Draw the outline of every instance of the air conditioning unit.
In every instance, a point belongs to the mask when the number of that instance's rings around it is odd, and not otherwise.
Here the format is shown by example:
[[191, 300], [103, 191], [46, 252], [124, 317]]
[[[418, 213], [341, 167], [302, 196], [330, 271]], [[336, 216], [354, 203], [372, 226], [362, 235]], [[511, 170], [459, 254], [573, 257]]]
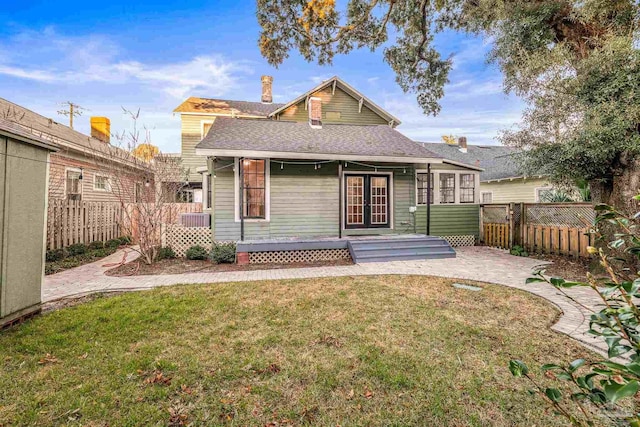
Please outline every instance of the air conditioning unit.
[[211, 217], [210, 213], [180, 213], [180, 219], [179, 224], [185, 227], [210, 227]]

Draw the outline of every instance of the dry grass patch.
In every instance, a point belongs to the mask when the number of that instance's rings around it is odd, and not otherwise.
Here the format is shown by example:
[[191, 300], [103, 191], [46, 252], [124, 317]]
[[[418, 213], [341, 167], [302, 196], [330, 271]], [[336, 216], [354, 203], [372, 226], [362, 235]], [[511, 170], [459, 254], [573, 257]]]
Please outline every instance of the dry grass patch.
[[571, 360], [586, 352], [574, 342], [548, 330], [559, 314], [551, 304], [523, 292], [487, 284], [481, 292], [454, 289], [448, 279], [407, 276], [380, 276], [181, 286], [104, 298], [44, 315], [0, 335], [0, 425], [334, 425], [440, 425], [463, 426], [563, 425], [527, 394], [524, 383], [513, 379], [507, 368], [508, 359], [516, 357], [532, 365], [551, 360]]

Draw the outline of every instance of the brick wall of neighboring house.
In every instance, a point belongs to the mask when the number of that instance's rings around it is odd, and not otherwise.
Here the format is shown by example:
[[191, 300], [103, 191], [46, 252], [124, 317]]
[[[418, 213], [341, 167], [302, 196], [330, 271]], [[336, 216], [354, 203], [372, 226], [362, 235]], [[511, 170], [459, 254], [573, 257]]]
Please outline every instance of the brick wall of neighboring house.
[[[66, 189], [67, 183], [66, 179], [68, 170], [82, 170], [81, 191], [81, 200], [90, 202], [103, 201], [120, 202], [134, 202], [134, 189], [136, 181], [144, 186], [146, 178], [142, 172], [126, 171], [113, 165], [101, 166], [96, 162], [68, 152], [52, 153], [50, 162], [49, 183], [49, 199], [67, 199]], [[107, 191], [95, 187], [96, 175], [108, 176], [111, 188]]]

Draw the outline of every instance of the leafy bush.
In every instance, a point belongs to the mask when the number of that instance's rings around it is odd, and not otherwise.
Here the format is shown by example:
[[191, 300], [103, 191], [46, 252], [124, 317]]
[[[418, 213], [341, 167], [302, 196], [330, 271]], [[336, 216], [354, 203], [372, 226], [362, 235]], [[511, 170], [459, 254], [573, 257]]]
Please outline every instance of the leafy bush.
[[120, 246], [121, 244], [120, 239], [110, 239], [112, 240], [108, 240], [105, 244], [105, 247], [116, 248]]
[[86, 245], [81, 243], [77, 243], [69, 246], [66, 249], [70, 257], [71, 256], [81, 255], [85, 253], [86, 253], [88, 249]]
[[210, 253], [210, 260], [215, 263], [235, 263], [236, 257], [236, 247], [235, 243], [232, 242], [228, 243], [214, 243], [214, 244]]
[[527, 283], [548, 282], [571, 300], [565, 289], [573, 287], [589, 287], [602, 299], [604, 308], [598, 312], [591, 311], [589, 333], [603, 339], [606, 343], [608, 350], [606, 358], [588, 364], [582, 357], [565, 366], [558, 363], [545, 364], [541, 368], [544, 376], [563, 384], [558, 387], [545, 387], [535, 377], [527, 365], [518, 360], [510, 360], [509, 369], [514, 376], [523, 377], [530, 381], [536, 394], [552, 407], [555, 413], [565, 417], [573, 426], [610, 425], [640, 426], [640, 413], [619, 404], [622, 399], [638, 398], [640, 389], [640, 277], [638, 266], [640, 259], [640, 212], [630, 218], [608, 205], [599, 205], [595, 207], [598, 213], [594, 230], [600, 241], [613, 229], [613, 240], [604, 248], [589, 247], [589, 252], [597, 257], [606, 274], [603, 278], [588, 273], [585, 281], [575, 282], [556, 277], [546, 278], [543, 271], [537, 272]]
[[61, 260], [65, 257], [65, 251], [62, 249], [53, 249], [55, 250], [50, 250], [46, 252], [46, 262], [55, 262]]
[[199, 245], [194, 245], [196, 246], [192, 246], [187, 250], [185, 255], [187, 259], [192, 260], [205, 260], [209, 257], [208, 256], [207, 250], [203, 247]]
[[88, 249], [91, 250], [103, 249], [105, 245], [104, 242], [100, 241], [94, 241], [88, 245]]
[[120, 243], [120, 245], [127, 245], [131, 244], [132, 240], [130, 236], [122, 236], [118, 239]]
[[176, 258], [176, 254], [174, 250], [170, 247], [160, 247], [158, 251], [157, 260], [168, 259], [172, 259]]
[[514, 245], [510, 251], [510, 254], [516, 256], [528, 257], [529, 255], [525, 248], [521, 246], [517, 245]]

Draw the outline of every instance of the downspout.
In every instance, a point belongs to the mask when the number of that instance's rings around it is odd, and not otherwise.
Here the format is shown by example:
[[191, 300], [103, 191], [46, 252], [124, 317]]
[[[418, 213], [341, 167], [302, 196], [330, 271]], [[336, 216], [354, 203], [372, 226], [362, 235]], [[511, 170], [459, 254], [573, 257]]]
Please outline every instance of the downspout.
[[342, 237], [342, 223], [343, 201], [343, 186], [342, 182], [343, 172], [343, 167], [342, 162], [338, 161], [338, 166], [339, 190], [339, 212], [338, 219], [339, 233], [338, 233], [340, 240]]
[[426, 210], [427, 208], [426, 215], [426, 233], [428, 237], [430, 235], [431, 209], [432, 192], [431, 171], [431, 165], [429, 162], [427, 165], [427, 203]]
[[240, 180], [239, 184], [240, 194], [239, 199], [240, 203], [239, 204], [240, 221], [241, 235], [241, 241], [244, 241], [244, 202], [243, 198], [244, 194], [244, 171], [243, 166], [244, 158], [239, 158], [239, 174]]

